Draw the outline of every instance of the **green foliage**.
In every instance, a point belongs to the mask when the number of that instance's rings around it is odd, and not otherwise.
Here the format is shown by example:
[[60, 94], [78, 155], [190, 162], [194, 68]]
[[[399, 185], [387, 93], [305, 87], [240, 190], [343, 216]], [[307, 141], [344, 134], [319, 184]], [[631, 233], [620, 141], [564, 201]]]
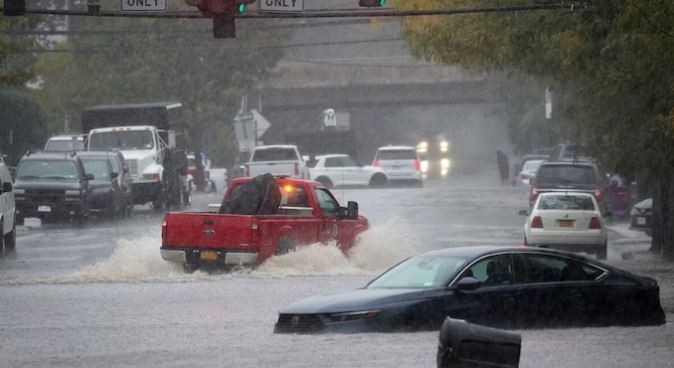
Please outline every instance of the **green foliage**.
[[[31, 56], [26, 50], [32, 49], [35, 43], [34, 38], [14, 38], [5, 36], [0, 39], [0, 88], [8, 86], [21, 86], [34, 77], [33, 66], [34, 61]], [[0, 31], [3, 32], [10, 29], [22, 29], [31, 28], [34, 24], [35, 18], [20, 18], [0, 17]]]
[[213, 39], [210, 20], [146, 19], [116, 19], [92, 17], [81, 17], [71, 19], [72, 29], [92, 34], [70, 37], [68, 43], [58, 46], [70, 52], [43, 54], [38, 65], [39, 74], [44, 78], [43, 89], [38, 93], [48, 115], [50, 131], [55, 132], [62, 130], [65, 115], [69, 116], [74, 129], [79, 129], [80, 111], [91, 105], [157, 101], [179, 101], [186, 107], [186, 117], [189, 124], [187, 132], [194, 150], [201, 150], [202, 135], [208, 131], [219, 137], [226, 137], [228, 141], [214, 141], [207, 153], [213, 157], [223, 157], [222, 151], [231, 152], [235, 141], [226, 133], [236, 112], [240, 97], [262, 82], [283, 52], [282, 48], [261, 46], [280, 44], [289, 36], [286, 30], [267, 30], [269, 22], [262, 23], [251, 20], [237, 22], [237, 39]]
[[[417, 56], [449, 64], [460, 64], [469, 69], [495, 71], [518, 70], [510, 80], [496, 82], [503, 88], [513, 141], [520, 152], [527, 149], [527, 134], [537, 134], [562, 140], [569, 138], [590, 145], [593, 154], [611, 170], [630, 177], [640, 177], [644, 184], [658, 183], [661, 192], [669, 192], [674, 179], [674, 42], [674, 2], [670, 0], [599, 0], [591, 2], [591, 9], [583, 12], [553, 11], [418, 18], [405, 20], [405, 35], [412, 50]], [[487, 5], [487, 1], [433, 0], [396, 1], [399, 7], [413, 8], [454, 7]], [[542, 101], [528, 96], [530, 90], [542, 96], [542, 83], [552, 87], [555, 94], [554, 122], [549, 124], [541, 119]], [[674, 257], [674, 227], [671, 220], [667, 225], [670, 233], [668, 253]], [[488, 1], [490, 6], [523, 4], [529, 1]], [[545, 131], [536, 133], [536, 124]], [[513, 86], [520, 86], [520, 91], [513, 92]]]

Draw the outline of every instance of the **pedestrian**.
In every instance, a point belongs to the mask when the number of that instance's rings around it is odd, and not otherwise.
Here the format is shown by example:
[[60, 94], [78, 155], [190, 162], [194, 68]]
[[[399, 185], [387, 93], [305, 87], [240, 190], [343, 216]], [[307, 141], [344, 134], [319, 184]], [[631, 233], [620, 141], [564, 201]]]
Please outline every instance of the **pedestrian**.
[[497, 162], [500, 176], [501, 182], [502, 185], [506, 185], [508, 184], [509, 172], [509, 164], [507, 156], [500, 150], [498, 151], [497, 152]]

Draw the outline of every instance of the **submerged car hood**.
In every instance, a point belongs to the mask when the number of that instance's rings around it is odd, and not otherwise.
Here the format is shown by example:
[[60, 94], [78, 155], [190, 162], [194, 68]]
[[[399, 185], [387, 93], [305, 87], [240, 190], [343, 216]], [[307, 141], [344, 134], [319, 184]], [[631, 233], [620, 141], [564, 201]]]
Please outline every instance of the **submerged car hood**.
[[292, 304], [280, 311], [280, 313], [287, 314], [317, 314], [330, 313], [349, 312], [380, 308], [384, 305], [390, 303], [403, 301], [407, 301], [424, 297], [427, 292], [425, 289], [358, 289], [349, 292], [320, 296], [310, 297], [299, 301]]
[[67, 181], [45, 180], [17, 180], [14, 184], [14, 188], [19, 189], [49, 189], [78, 190], [80, 189], [80, 185], [79, 181]]

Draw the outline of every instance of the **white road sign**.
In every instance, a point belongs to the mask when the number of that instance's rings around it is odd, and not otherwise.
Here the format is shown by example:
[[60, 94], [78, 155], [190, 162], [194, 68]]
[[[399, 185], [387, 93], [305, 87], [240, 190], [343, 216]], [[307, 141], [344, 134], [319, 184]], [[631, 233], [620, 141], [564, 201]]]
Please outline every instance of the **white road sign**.
[[302, 12], [304, 8], [303, 5], [303, 0], [260, 0], [260, 12]]
[[167, 4], [168, 0], [121, 0], [121, 8], [123, 12], [162, 12], [167, 11]]

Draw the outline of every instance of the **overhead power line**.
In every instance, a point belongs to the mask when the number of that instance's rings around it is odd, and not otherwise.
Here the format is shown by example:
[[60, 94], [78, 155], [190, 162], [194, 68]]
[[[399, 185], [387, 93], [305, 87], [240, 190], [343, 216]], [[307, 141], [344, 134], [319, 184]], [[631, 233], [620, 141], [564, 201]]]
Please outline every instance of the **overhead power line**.
[[[358, 9], [306, 11], [295, 13], [247, 13], [233, 15], [239, 19], [269, 19], [278, 18], [282, 19], [297, 18], [359, 18], [382, 17], [410, 17], [444, 15], [453, 15], [477, 13], [493, 13], [550, 10], [584, 10], [588, 8], [587, 2], [561, 3], [555, 4], [541, 4], [514, 6], [484, 7], [449, 9], [405, 10], [384, 9], [378, 10], [370, 9], [366, 10]], [[86, 11], [43, 9], [26, 9], [25, 14], [47, 15], [81, 16], [140, 18], [195, 19], [209, 18], [199, 12], [195, 11], [133, 13], [116, 11], [101, 11], [97, 14], [92, 14]]]

